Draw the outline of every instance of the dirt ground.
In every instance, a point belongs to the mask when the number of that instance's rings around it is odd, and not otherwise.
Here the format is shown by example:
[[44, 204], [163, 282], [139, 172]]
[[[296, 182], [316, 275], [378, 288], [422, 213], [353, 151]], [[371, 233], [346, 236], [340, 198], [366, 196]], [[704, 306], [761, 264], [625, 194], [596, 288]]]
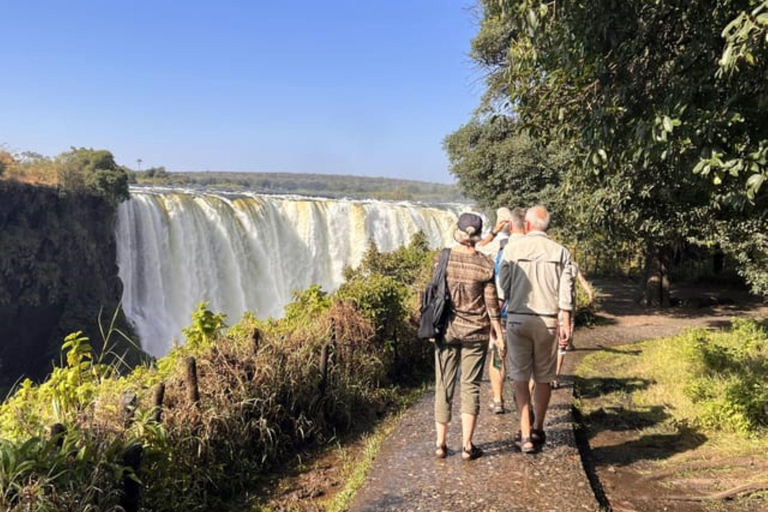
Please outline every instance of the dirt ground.
[[[768, 510], [767, 494], [749, 495], [750, 486], [768, 485], [768, 454], [728, 457], [717, 456], [703, 435], [684, 430], [640, 436], [640, 429], [661, 422], [664, 414], [661, 407], [641, 413], [631, 413], [619, 406], [601, 407], [599, 393], [580, 398], [593, 413], [578, 419], [582, 427], [580, 438], [588, 442], [588, 449], [582, 450], [600, 503], [618, 512], [648, 512], [663, 511], [702, 512], [706, 511], [753, 512]], [[686, 288], [672, 291], [681, 304], [667, 311], [646, 310], [634, 304], [626, 284], [607, 281], [596, 283], [605, 295], [601, 315], [607, 325], [581, 330], [576, 337], [577, 350], [566, 361], [565, 372], [571, 373], [585, 355], [638, 341], [674, 335], [689, 327], [719, 328], [729, 326], [731, 317], [742, 316], [768, 317], [768, 306], [737, 289]], [[631, 392], [632, 386], [642, 385], [642, 376], [638, 376], [637, 382], [620, 382], [607, 376], [600, 384], [607, 392], [622, 389]]]

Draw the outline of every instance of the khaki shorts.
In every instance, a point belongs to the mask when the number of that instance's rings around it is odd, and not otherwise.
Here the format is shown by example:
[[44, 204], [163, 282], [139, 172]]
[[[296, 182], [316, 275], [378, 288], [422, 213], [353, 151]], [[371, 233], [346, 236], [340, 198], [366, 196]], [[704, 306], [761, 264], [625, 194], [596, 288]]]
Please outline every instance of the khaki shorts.
[[507, 337], [510, 367], [509, 372], [512, 381], [527, 382], [532, 378], [539, 383], [547, 383], [555, 379], [557, 358], [557, 345], [556, 334], [558, 321], [556, 317], [533, 316], [527, 315], [509, 315], [507, 323]]

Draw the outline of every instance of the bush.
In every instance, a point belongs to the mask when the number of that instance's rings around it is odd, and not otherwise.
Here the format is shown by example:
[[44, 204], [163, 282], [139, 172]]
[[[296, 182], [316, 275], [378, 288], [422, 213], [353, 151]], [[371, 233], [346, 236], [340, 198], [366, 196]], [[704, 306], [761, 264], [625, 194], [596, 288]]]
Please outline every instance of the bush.
[[[412, 286], [403, 286], [395, 276], [420, 275], [420, 261], [429, 262], [429, 250], [412, 246], [396, 256], [369, 257], [366, 266], [331, 297], [315, 286], [295, 295], [282, 320], [257, 320], [250, 314], [223, 334], [224, 318], [200, 304], [186, 333], [188, 341], [151, 365], [142, 366], [121, 377], [116, 368], [95, 362], [87, 339], [76, 333], [66, 339], [67, 363], [40, 386], [26, 381], [0, 409], [0, 458], [0, 500], [11, 512], [44, 511], [93, 512], [119, 510], [123, 478], [130, 473], [122, 457], [137, 444], [143, 448], [142, 466], [137, 476], [142, 483], [144, 508], [159, 511], [195, 511], [216, 509], [294, 453], [318, 446], [372, 424], [402, 394], [397, 385], [418, 372], [401, 370], [429, 367], [429, 346], [413, 337]], [[200, 402], [190, 403], [185, 386], [185, 362], [189, 356], [196, 357]], [[161, 423], [156, 422], [152, 391], [159, 382], [166, 384]], [[47, 440], [49, 427], [58, 421], [67, 428], [62, 444]]]
[[688, 355], [692, 370], [689, 380], [684, 389], [685, 394], [697, 406], [699, 423], [706, 428], [728, 431], [749, 435], [768, 425], [768, 351], [768, 331], [765, 324], [746, 319], [734, 319], [731, 331], [712, 333], [703, 330], [690, 332], [683, 338], [688, 346]]

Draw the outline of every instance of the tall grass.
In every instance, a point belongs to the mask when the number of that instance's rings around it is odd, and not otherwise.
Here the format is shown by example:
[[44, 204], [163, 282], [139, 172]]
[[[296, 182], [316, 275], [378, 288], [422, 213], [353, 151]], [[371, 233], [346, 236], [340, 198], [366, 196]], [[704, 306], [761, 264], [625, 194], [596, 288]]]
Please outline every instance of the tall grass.
[[[367, 261], [342, 292], [329, 297], [316, 287], [297, 295], [283, 320], [258, 320], [248, 314], [236, 325], [225, 331], [223, 316], [208, 311], [204, 303], [193, 316], [193, 323], [185, 332], [190, 341], [155, 363], [146, 364], [125, 375], [94, 357], [87, 339], [76, 333], [65, 341], [66, 361], [40, 386], [26, 380], [0, 409], [0, 501], [0, 509], [12, 511], [122, 511], [124, 482], [135, 478], [141, 482], [143, 507], [152, 511], [214, 510], [292, 453], [316, 446], [374, 423], [399, 394], [400, 376], [423, 375], [430, 365], [429, 349], [415, 337], [412, 306], [418, 284], [398, 282], [388, 258], [387, 275], [375, 269], [376, 255], [368, 255]], [[419, 264], [429, 265], [430, 252], [419, 238], [401, 252], [403, 265], [412, 276], [426, 274], [416, 270]], [[185, 363], [190, 356], [196, 358], [200, 396], [198, 404], [189, 401], [185, 387]], [[154, 422], [153, 389], [160, 382], [166, 384], [161, 423]], [[135, 475], [128, 466], [125, 454], [136, 445], [144, 449], [140, 469]], [[53, 425], [61, 424], [64, 432], [50, 439]], [[321, 354], [327, 354], [327, 374], [323, 376]]]

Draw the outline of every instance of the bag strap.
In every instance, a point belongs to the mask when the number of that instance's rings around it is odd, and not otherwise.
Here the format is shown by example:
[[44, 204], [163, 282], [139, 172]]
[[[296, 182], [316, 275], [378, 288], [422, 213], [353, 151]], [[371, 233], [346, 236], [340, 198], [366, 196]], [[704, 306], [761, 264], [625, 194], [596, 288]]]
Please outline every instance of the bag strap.
[[442, 250], [440, 260], [434, 276], [434, 282], [439, 283], [440, 281], [445, 279], [447, 268], [448, 263], [450, 255], [451, 249], [446, 248]]

